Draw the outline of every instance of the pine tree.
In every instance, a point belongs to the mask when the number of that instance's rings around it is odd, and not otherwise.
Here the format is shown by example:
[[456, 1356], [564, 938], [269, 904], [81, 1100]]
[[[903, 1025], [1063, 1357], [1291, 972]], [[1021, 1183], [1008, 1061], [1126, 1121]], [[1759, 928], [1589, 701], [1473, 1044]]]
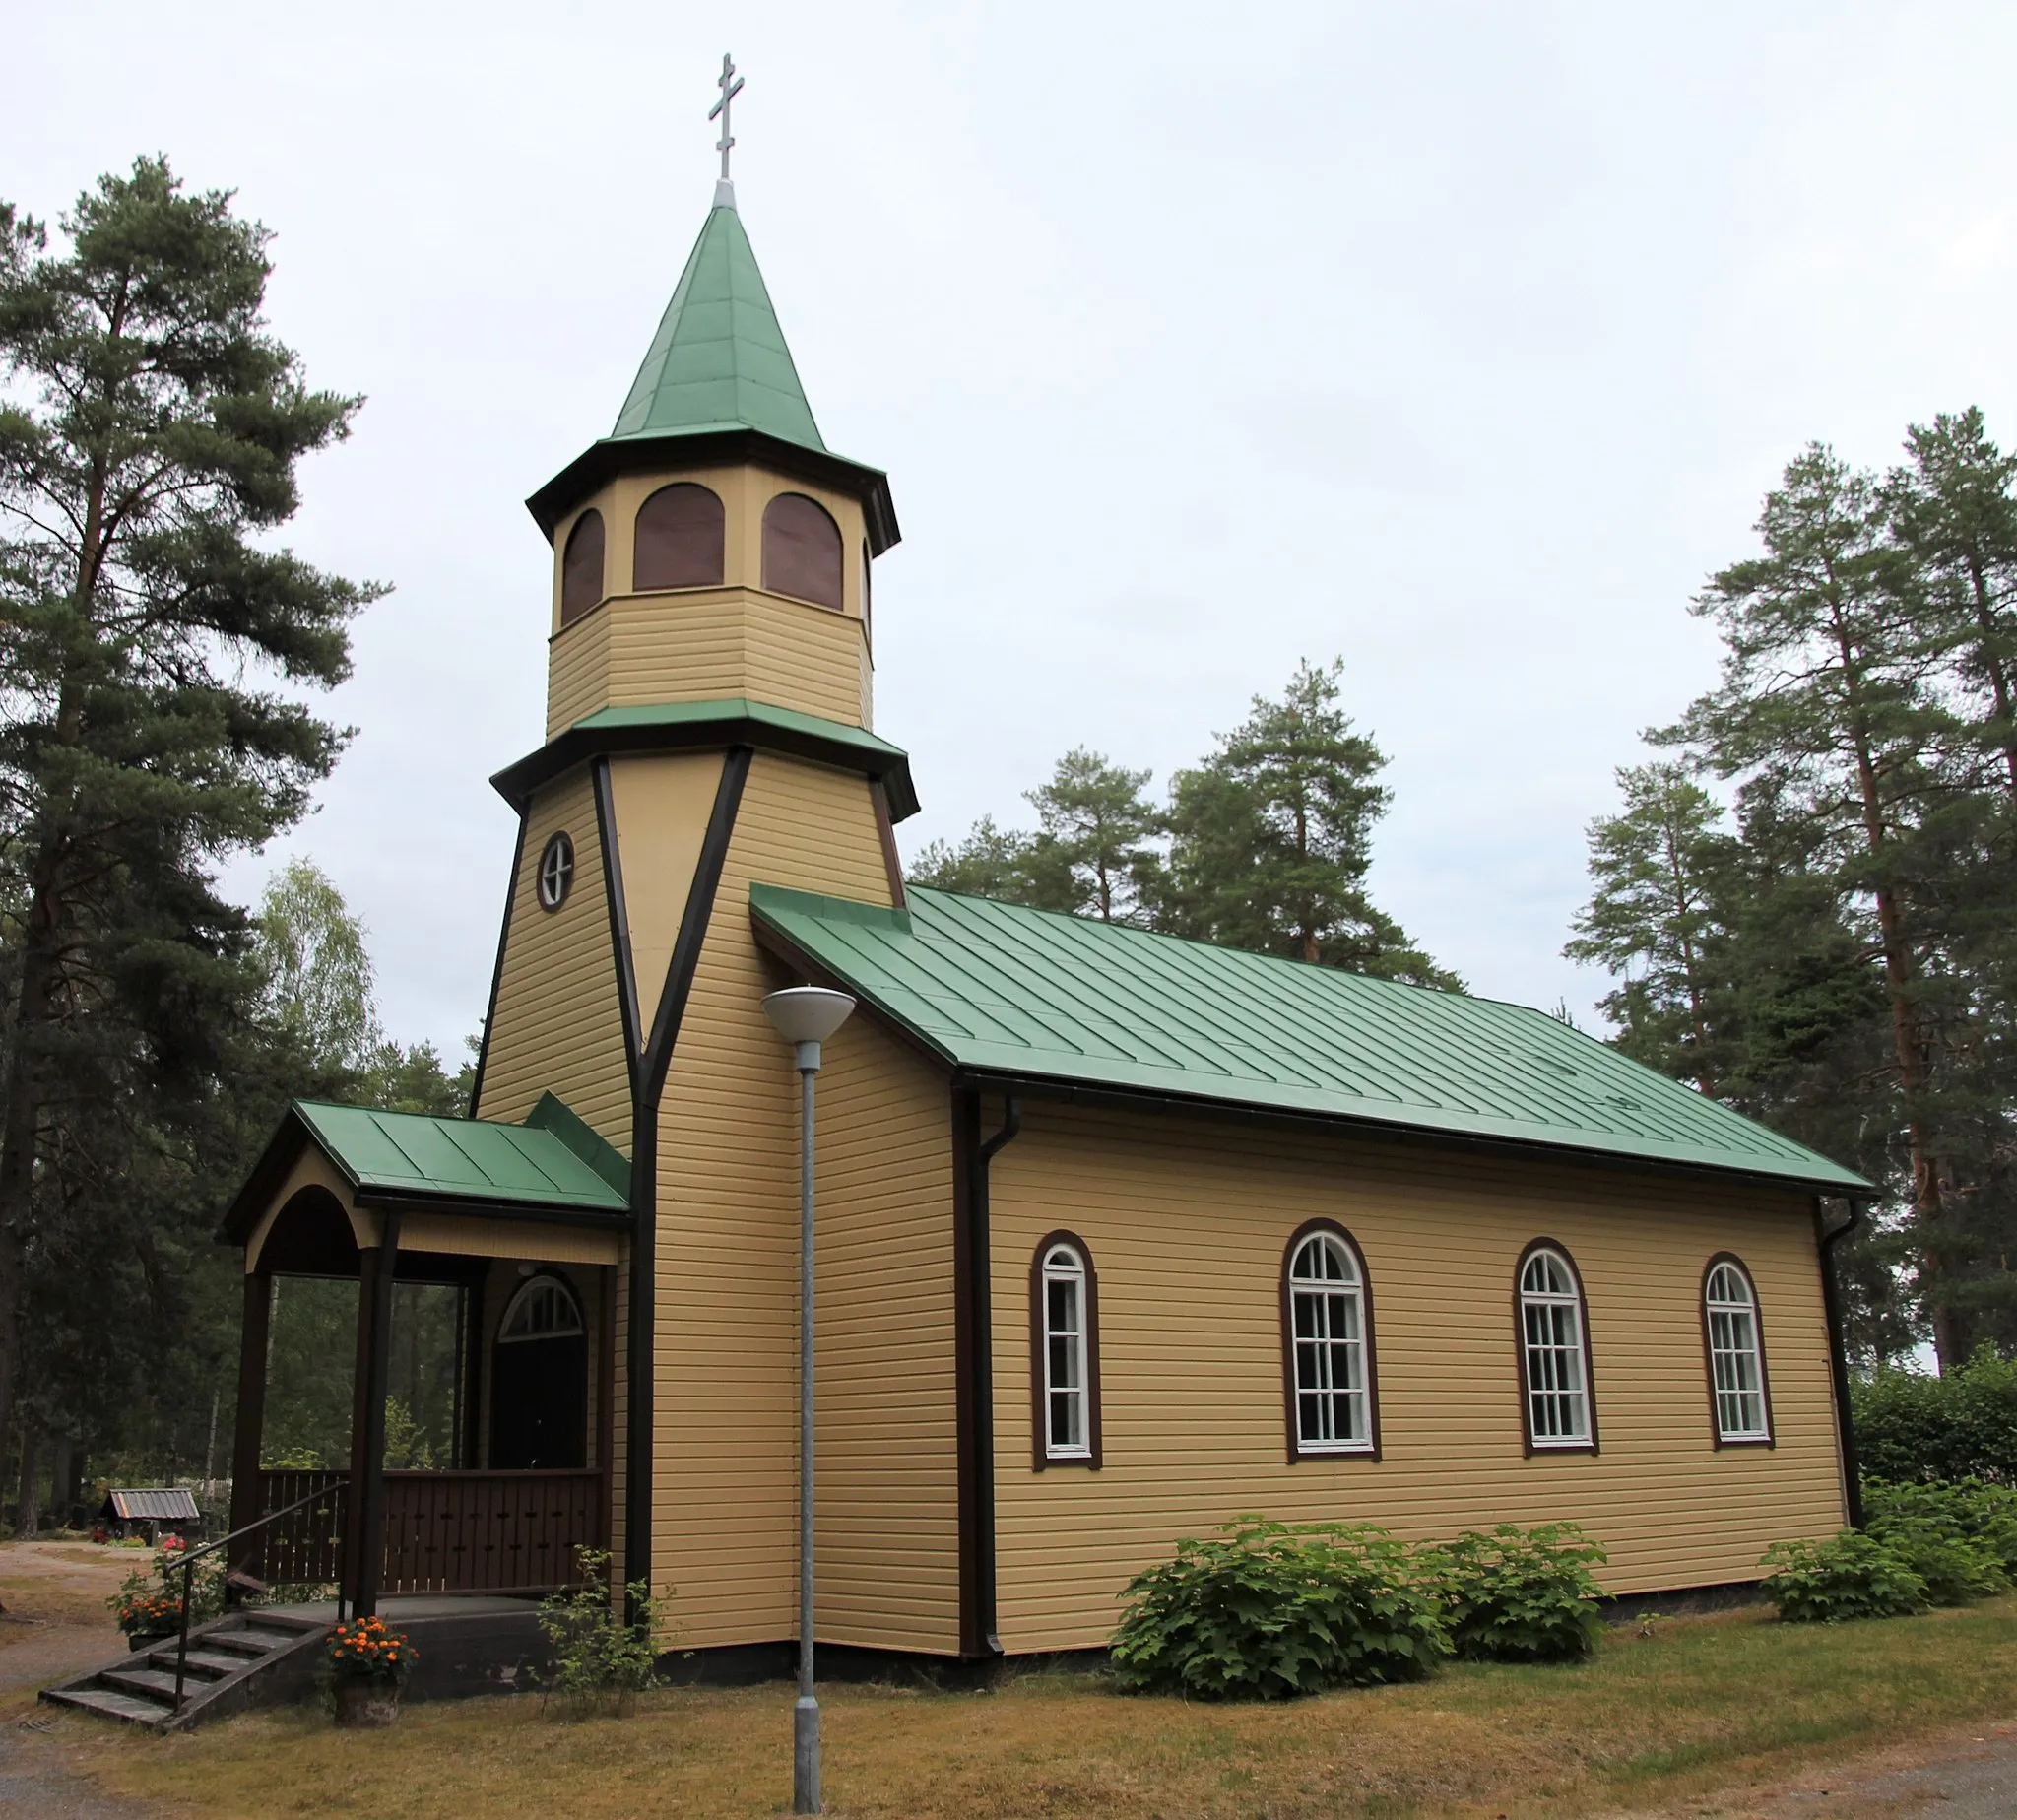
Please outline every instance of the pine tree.
[[1713, 951], [1726, 940], [1726, 896], [1738, 855], [1722, 807], [1675, 763], [1657, 763], [1621, 769], [1616, 775], [1625, 803], [1620, 813], [1594, 821], [1588, 831], [1593, 897], [1575, 921], [1576, 937], [1562, 950], [1568, 958], [1602, 965], [1621, 982], [1599, 1005], [1619, 1030], [1619, 1046], [1624, 1052], [1714, 1096], [1717, 1092]]
[[1373, 904], [1366, 889], [1373, 828], [1391, 805], [1391, 792], [1377, 781], [1386, 757], [1340, 707], [1342, 661], [1318, 669], [1304, 660], [1278, 702], [1257, 697], [1247, 718], [1203, 764], [1172, 778], [1168, 874], [1154, 890], [1157, 925], [1209, 941], [1407, 982], [1461, 991], [1461, 983], [1419, 951], [1397, 923]]
[[0, 884], [12, 964], [9, 1044], [0, 1082], [0, 1434], [10, 1423], [26, 1275], [33, 1249], [58, 1241], [79, 1202], [102, 1205], [137, 1155], [186, 1165], [190, 1139], [220, 1116], [221, 1082], [243, 1063], [258, 982], [246, 958], [247, 918], [216, 894], [214, 869], [228, 854], [259, 846], [300, 815], [344, 740], [297, 698], [348, 674], [348, 620], [378, 590], [323, 573], [267, 541], [296, 510], [295, 464], [344, 436], [358, 400], [307, 389], [293, 356], [268, 333], [260, 312], [270, 269], [265, 229], [233, 217], [228, 193], [185, 194], [163, 160], [144, 160], [87, 192], [61, 224], [68, 245], [52, 253], [42, 225], [0, 204], [0, 365], [16, 388], [0, 412]]
[[1152, 843], [1162, 819], [1142, 794], [1152, 773], [1117, 767], [1100, 754], [1078, 747], [1057, 763], [1051, 782], [1025, 796], [1038, 812], [1041, 830], [1024, 861], [1025, 878], [1053, 895], [1061, 873], [1072, 901], [1047, 905], [1110, 922], [1143, 921], [1161, 860]]
[[1685, 747], [1698, 763], [1739, 783], [1737, 807], [1746, 844], [1799, 852], [1795, 876], [1814, 902], [1803, 926], [1823, 929], [1845, 914], [1880, 972], [1891, 1031], [1886, 1066], [1894, 1080], [1909, 1154], [1915, 1233], [1927, 1278], [1934, 1340], [1943, 1359], [1955, 1357], [1959, 1337], [1942, 1284], [1951, 1164], [1939, 1146], [1942, 1049], [1934, 1002], [1941, 991], [1929, 907], [1943, 870], [1938, 826], [1947, 805], [1940, 779], [1958, 732], [1937, 685], [1942, 644], [1929, 634], [1922, 577], [1890, 532], [1888, 506], [1874, 479], [1814, 444], [1791, 463], [1757, 522], [1765, 552], [1716, 574], [1693, 607], [1717, 621], [1725, 646], [1722, 684], [1656, 740]]

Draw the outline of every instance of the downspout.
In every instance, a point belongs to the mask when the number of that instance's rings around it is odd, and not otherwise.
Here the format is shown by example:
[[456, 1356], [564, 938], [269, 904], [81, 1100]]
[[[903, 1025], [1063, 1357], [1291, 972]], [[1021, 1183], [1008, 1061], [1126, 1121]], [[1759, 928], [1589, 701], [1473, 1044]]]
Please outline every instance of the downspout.
[[1847, 1517], [1852, 1528], [1861, 1529], [1864, 1521], [1858, 1462], [1850, 1399], [1850, 1384], [1841, 1302], [1834, 1258], [1835, 1247], [1863, 1223], [1866, 1205], [1854, 1197], [1846, 1197], [1850, 1216], [1845, 1223], [1830, 1229], [1823, 1226], [1822, 1200], [1817, 1196], [1813, 1208], [1820, 1256], [1824, 1307], [1830, 1344], [1830, 1359]]
[[998, 1632], [996, 1562], [991, 1251], [989, 1204], [990, 1165], [994, 1156], [1021, 1133], [1020, 1102], [1011, 1095], [1006, 1099], [1002, 1129], [975, 1148], [969, 1191], [971, 1229], [970, 1272], [972, 1316], [972, 1363], [977, 1557], [975, 1564], [977, 1622], [986, 1654], [997, 1658], [1005, 1654]]

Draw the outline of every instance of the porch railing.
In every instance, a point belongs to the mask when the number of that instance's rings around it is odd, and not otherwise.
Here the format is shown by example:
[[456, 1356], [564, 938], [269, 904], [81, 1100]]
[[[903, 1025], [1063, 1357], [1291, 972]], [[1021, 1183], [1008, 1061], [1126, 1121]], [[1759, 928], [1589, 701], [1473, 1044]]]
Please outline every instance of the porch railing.
[[[511, 1592], [555, 1589], [576, 1580], [575, 1550], [608, 1547], [608, 1482], [600, 1467], [568, 1470], [474, 1471], [385, 1471], [384, 1552], [380, 1590], [384, 1592]], [[301, 1533], [270, 1532], [266, 1552], [266, 1578], [276, 1581], [333, 1581], [341, 1579], [341, 1544], [326, 1525], [304, 1527]], [[262, 1492], [269, 1509], [349, 1477], [345, 1471], [263, 1471]]]

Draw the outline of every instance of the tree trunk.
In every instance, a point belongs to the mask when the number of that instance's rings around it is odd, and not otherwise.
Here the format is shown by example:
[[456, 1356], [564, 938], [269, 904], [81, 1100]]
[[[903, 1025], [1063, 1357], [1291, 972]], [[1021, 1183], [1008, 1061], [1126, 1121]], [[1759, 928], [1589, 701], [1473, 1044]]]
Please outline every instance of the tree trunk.
[[35, 1426], [29, 1424], [24, 1426], [19, 1490], [16, 1508], [16, 1534], [22, 1539], [32, 1538], [39, 1527], [40, 1515], [39, 1493], [41, 1434]]

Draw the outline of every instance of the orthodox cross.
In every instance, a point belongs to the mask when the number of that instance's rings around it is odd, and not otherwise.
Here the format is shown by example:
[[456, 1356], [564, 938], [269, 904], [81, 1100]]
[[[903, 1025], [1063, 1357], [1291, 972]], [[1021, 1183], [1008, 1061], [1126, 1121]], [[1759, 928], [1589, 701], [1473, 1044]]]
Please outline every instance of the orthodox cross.
[[718, 86], [722, 92], [721, 98], [710, 110], [707, 118], [711, 121], [719, 117], [721, 124], [721, 137], [715, 146], [722, 156], [721, 182], [730, 182], [730, 152], [736, 142], [731, 132], [731, 103], [744, 88], [744, 80], [736, 75], [731, 56], [725, 52]]

